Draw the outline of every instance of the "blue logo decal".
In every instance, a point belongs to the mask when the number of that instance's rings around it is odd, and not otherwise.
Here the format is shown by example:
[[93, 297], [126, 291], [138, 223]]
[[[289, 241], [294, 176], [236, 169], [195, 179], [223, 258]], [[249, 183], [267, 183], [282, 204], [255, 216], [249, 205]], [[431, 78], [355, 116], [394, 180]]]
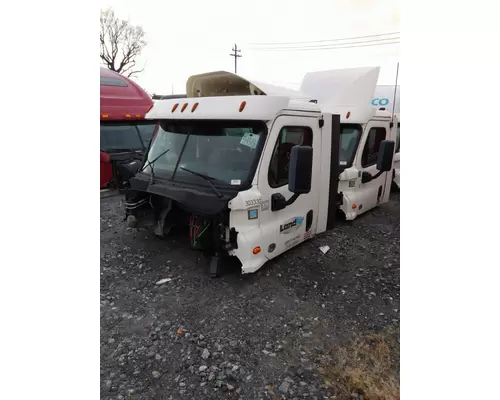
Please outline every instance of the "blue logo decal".
[[280, 226], [280, 233], [288, 234], [289, 233], [294, 230], [298, 229], [303, 222], [304, 221], [304, 217], [294, 217], [292, 218], [281, 225]]
[[376, 107], [379, 106], [385, 106], [389, 104], [390, 102], [391, 101], [387, 98], [374, 98], [371, 103], [372, 105]]

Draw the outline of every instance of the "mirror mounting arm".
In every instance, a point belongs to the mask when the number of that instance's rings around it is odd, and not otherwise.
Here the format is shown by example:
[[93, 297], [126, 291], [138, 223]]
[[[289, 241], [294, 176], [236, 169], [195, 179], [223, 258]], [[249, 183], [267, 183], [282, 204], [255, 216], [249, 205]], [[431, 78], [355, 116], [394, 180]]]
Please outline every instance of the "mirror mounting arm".
[[385, 171], [378, 171], [374, 176], [373, 174], [372, 180], [373, 180], [381, 176]]
[[291, 198], [286, 201], [286, 206], [288, 206], [294, 203], [300, 195], [301, 194], [298, 194], [294, 193]]

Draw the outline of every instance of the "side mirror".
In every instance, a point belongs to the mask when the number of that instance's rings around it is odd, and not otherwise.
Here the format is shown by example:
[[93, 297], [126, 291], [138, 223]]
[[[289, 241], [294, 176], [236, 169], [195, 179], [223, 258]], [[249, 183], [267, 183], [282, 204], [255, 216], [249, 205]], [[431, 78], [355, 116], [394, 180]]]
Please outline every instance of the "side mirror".
[[383, 140], [380, 145], [377, 162], [377, 169], [381, 172], [386, 172], [391, 171], [392, 167], [394, 151], [395, 146], [395, 142], [391, 140]]
[[373, 180], [373, 176], [368, 172], [367, 171], [363, 171], [362, 173], [361, 180], [362, 183], [367, 183]]
[[309, 193], [311, 189], [312, 177], [313, 151], [312, 147], [308, 146], [292, 146], [289, 166], [288, 185], [289, 190], [296, 195], [305, 194]]

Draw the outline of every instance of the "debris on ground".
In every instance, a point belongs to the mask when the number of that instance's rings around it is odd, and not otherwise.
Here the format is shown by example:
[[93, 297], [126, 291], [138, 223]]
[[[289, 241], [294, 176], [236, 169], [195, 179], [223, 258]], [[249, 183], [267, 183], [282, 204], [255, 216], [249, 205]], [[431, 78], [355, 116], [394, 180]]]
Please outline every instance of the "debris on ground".
[[[382, 342], [377, 339], [389, 327], [397, 332], [400, 319], [399, 277], [400, 269], [399, 256], [400, 250], [399, 193], [386, 203], [352, 221], [338, 223], [335, 229], [305, 242], [271, 261], [254, 274], [242, 275], [228, 267], [217, 280], [209, 277], [196, 252], [187, 250], [190, 237], [159, 240], [148, 230], [129, 230], [123, 220], [124, 206], [119, 197], [101, 199], [100, 322], [101, 400], [215, 399], [298, 399], [337, 400], [368, 399], [393, 400], [398, 393], [399, 377], [392, 372], [398, 369], [397, 344], [384, 335]], [[328, 257], [318, 252], [319, 244], [329, 246]], [[354, 364], [355, 350], [366, 362]], [[379, 364], [373, 369], [369, 359], [376, 354]], [[342, 358], [346, 367], [341, 371], [334, 368]], [[153, 285], [168, 277], [173, 280]]]
[[322, 246], [319, 248], [322, 253], [325, 254], [330, 250], [330, 247], [326, 245], [324, 246]]
[[166, 278], [162, 279], [156, 282], [156, 285], [161, 285], [168, 282], [172, 281], [172, 278]]

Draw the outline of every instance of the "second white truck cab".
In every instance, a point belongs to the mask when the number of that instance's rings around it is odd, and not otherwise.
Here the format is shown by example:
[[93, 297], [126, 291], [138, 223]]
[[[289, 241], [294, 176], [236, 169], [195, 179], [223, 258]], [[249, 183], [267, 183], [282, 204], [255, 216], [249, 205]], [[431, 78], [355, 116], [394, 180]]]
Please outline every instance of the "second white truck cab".
[[381, 109], [382, 108], [394, 114], [396, 120], [397, 119], [397, 128], [396, 150], [394, 160], [393, 182], [399, 189], [400, 185], [400, 123], [401, 119], [400, 114], [400, 86], [390, 85], [377, 85], [371, 104], [374, 107]]
[[338, 191], [343, 194], [343, 202], [341, 209], [345, 215], [347, 220], [351, 220], [380, 204], [388, 201], [393, 177], [392, 174], [386, 174], [378, 175], [377, 160], [381, 144], [385, 140], [396, 141], [397, 133], [397, 126], [390, 114], [385, 111], [377, 111], [366, 121], [353, 121], [349, 124], [342, 124], [340, 138], [340, 170]]
[[[337, 215], [341, 210], [350, 220], [388, 200], [391, 185], [397, 128], [390, 114], [369, 105], [378, 79], [378, 67], [335, 71], [329, 74], [329, 92], [307, 90], [307, 83], [315, 78], [307, 75], [301, 92], [260, 84], [227, 72], [217, 72], [192, 76], [187, 83], [187, 99], [158, 100], [146, 118], [159, 121], [144, 164], [129, 182], [125, 203], [128, 226], [137, 227], [150, 223], [158, 235], [168, 235], [173, 226], [188, 226], [191, 248], [207, 254], [211, 275], [216, 276], [224, 256], [234, 256], [240, 261], [242, 274], [255, 272], [269, 260], [319, 233], [334, 227]], [[318, 82], [324, 75], [315, 77]]]

